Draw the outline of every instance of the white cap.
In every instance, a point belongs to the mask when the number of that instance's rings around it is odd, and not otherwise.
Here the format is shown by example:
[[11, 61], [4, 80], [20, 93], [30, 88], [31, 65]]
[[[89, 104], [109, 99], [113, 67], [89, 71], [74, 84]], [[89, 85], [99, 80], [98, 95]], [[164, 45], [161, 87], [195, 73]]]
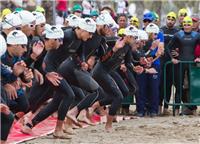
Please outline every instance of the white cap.
[[103, 13], [99, 15], [96, 20], [96, 24], [99, 25], [114, 25], [115, 22], [109, 13]]
[[9, 13], [11, 14], [6, 15], [3, 20], [2, 23], [2, 28], [4, 29], [8, 29], [13, 27], [18, 26], [22, 24], [22, 22], [19, 16], [13, 13]]
[[133, 37], [138, 36], [138, 29], [134, 26], [127, 26], [129, 27], [125, 28], [125, 30], [124, 34], [127, 36], [135, 36]]
[[22, 21], [22, 25], [24, 26], [25, 25], [30, 24], [34, 21], [36, 20], [36, 19], [32, 13], [26, 10], [23, 10], [19, 12], [18, 13]]
[[146, 32], [149, 33], [157, 33], [158, 35], [159, 31], [159, 27], [155, 24], [153, 23], [149, 23], [145, 29]]
[[14, 30], [10, 32], [7, 36], [7, 44], [16, 45], [17, 44], [22, 45], [23, 44], [27, 44], [28, 42], [27, 36], [21, 31], [19, 30]]
[[84, 18], [80, 19], [78, 26], [80, 28], [86, 31], [93, 33], [96, 31], [96, 23], [93, 19], [89, 18]]
[[45, 37], [49, 39], [55, 39], [64, 38], [64, 33], [62, 29], [60, 27], [56, 26], [52, 26], [48, 24], [46, 25], [45, 26]]
[[3, 36], [1, 34], [0, 37], [0, 57], [6, 52], [7, 48], [6, 42]]
[[40, 12], [33, 11], [32, 13], [34, 16], [36, 20], [36, 25], [43, 24], [41, 23], [46, 23], [46, 19], [44, 15]]
[[138, 40], [148, 40], [148, 34], [143, 30], [138, 30]]
[[70, 14], [66, 19], [68, 22], [69, 26], [74, 27], [78, 27], [80, 19], [81, 18], [73, 14]]

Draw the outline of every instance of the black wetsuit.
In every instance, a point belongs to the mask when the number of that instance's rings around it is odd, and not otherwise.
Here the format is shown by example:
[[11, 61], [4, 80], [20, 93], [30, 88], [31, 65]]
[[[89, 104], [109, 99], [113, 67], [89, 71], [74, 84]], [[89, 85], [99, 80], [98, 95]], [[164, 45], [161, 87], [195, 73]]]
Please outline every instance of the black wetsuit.
[[[161, 73], [160, 90], [160, 101], [159, 105], [162, 106], [163, 101], [164, 97], [164, 66], [167, 61], [170, 61], [170, 58], [165, 52], [164, 55], [160, 58], [161, 62]], [[171, 87], [173, 83], [172, 74], [172, 64], [168, 64], [166, 68], [166, 95], [165, 100], [169, 103], [170, 98], [171, 94]], [[179, 31], [176, 27], [170, 28], [166, 27], [168, 26], [164, 26], [161, 28], [164, 34], [164, 45], [166, 50], [166, 47], [171, 39], [173, 38], [174, 34], [178, 32]], [[168, 108], [168, 105], [165, 101], [164, 104], [164, 108]]]
[[[166, 50], [170, 57], [171, 59], [172, 57], [170, 50], [173, 49], [178, 48], [179, 50], [179, 54], [178, 59], [182, 61], [194, 61], [195, 55], [194, 57], [194, 52], [196, 45], [200, 43], [200, 34], [196, 32], [193, 31], [188, 33], [189, 32], [180, 31], [179, 32], [175, 34], [171, 41], [169, 43]], [[175, 102], [177, 103], [181, 103], [181, 90], [183, 94], [183, 87], [182, 89], [183, 84], [184, 76], [187, 70], [188, 74], [188, 79], [189, 77], [189, 65], [187, 64], [179, 64], [175, 66], [175, 83], [176, 89]], [[186, 100], [185, 98], [184, 102], [188, 102], [187, 98]], [[180, 106], [176, 106], [177, 110], [179, 107]]]
[[132, 67], [132, 63], [131, 62], [132, 60], [131, 49], [129, 45], [125, 45], [124, 47], [120, 49], [116, 52], [114, 52], [111, 50], [108, 51], [105, 55], [101, 57], [100, 61], [95, 65], [93, 72], [93, 76], [94, 78], [100, 85], [109, 96], [106, 97], [99, 101], [101, 106], [111, 104], [111, 106], [109, 110], [109, 115], [115, 115], [117, 110], [121, 104], [123, 97], [123, 95], [115, 81], [109, 73], [119, 67], [124, 60], [127, 67]]

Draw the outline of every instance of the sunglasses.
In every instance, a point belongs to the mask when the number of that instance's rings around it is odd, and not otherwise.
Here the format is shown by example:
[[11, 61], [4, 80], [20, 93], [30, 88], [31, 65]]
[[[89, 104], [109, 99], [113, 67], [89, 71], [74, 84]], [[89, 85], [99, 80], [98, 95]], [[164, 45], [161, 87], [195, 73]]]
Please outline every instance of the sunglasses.
[[142, 21], [145, 23], [148, 22], [150, 23], [151, 21], [146, 19]]

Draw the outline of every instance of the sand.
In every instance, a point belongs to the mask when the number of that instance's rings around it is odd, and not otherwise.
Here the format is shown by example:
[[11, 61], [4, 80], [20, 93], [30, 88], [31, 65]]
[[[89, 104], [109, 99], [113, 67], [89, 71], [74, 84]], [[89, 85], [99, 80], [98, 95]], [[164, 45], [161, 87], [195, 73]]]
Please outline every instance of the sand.
[[120, 122], [113, 125], [114, 129], [112, 133], [108, 133], [104, 131], [104, 124], [96, 126], [92, 126], [82, 129], [76, 130], [77, 134], [70, 140], [54, 139], [52, 135], [46, 136], [25, 142], [23, 143], [30, 144], [55, 144], [53, 143], [60, 144], [117, 144], [200, 144], [200, 116], [179, 116], [177, 117], [170, 116], [166, 117], [160, 117], [150, 118], [150, 117], [131, 119], [133, 120], [125, 120]]

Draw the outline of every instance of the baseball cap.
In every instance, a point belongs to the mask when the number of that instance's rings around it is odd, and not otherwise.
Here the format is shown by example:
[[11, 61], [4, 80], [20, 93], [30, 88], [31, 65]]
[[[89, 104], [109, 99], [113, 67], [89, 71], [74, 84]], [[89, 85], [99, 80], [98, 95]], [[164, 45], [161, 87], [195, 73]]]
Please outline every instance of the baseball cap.
[[17, 44], [21, 45], [29, 43], [28, 42], [27, 36], [21, 31], [19, 30], [14, 30], [10, 32], [7, 36], [7, 44], [15, 45]]
[[149, 33], [154, 33], [158, 34], [159, 32], [159, 27], [155, 24], [153, 23], [149, 23], [145, 29], [146, 32]]
[[70, 14], [66, 19], [66, 21], [68, 21], [69, 26], [73, 27], [77, 27], [79, 22], [81, 18], [73, 14]]
[[22, 22], [19, 16], [13, 13], [9, 14], [7, 14], [2, 21], [2, 28], [4, 29], [8, 29], [13, 27], [18, 26], [22, 24]]
[[43, 24], [41, 23], [46, 23], [46, 18], [45, 17], [41, 12], [33, 11], [32, 13], [34, 16], [36, 20], [36, 25]]
[[127, 26], [129, 27], [125, 28], [124, 34], [127, 36], [135, 36], [133, 37], [138, 36], [138, 29], [134, 26]]
[[23, 26], [31, 23], [36, 20], [36, 19], [32, 13], [26, 10], [23, 10], [19, 12], [18, 13], [22, 21], [22, 24]]
[[193, 14], [191, 17], [194, 22], [198, 22], [200, 19], [199, 15], [197, 14]]
[[48, 24], [46, 25], [45, 26], [45, 30], [44, 34], [45, 32], [45, 37], [49, 39], [57, 39], [64, 38], [64, 33], [62, 29], [60, 27], [56, 26], [52, 26]]
[[118, 25], [116, 23], [109, 13], [103, 13], [99, 15], [96, 20], [97, 25], [105, 25], [112, 26], [110, 25], [114, 26], [112, 25]]
[[0, 57], [6, 52], [7, 48], [6, 42], [3, 36], [1, 34], [0, 37]]
[[89, 18], [83, 18], [81, 19], [80, 20], [80, 21], [78, 25], [78, 27], [88, 32], [94, 33], [96, 30], [96, 23], [93, 19]]
[[148, 34], [143, 30], [138, 30], [138, 40], [148, 40]]
[[135, 16], [133, 16], [130, 20], [130, 24], [135, 24], [138, 28], [139, 26], [139, 19]]

